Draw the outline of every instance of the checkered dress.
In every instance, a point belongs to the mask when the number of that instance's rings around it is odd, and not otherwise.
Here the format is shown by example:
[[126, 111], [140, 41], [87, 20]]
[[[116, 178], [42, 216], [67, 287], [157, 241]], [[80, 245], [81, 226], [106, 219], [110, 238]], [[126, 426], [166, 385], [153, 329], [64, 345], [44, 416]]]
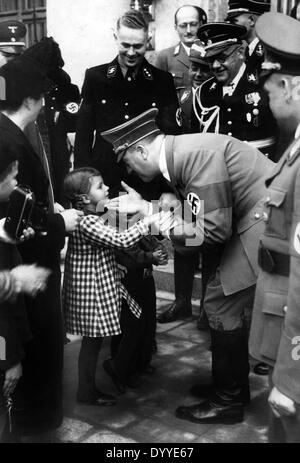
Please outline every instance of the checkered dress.
[[124, 232], [118, 232], [115, 228], [105, 225], [101, 217], [94, 215], [88, 215], [83, 218], [75, 231], [70, 237], [66, 256], [63, 289], [63, 304], [66, 322], [66, 329], [68, 333], [91, 337], [102, 337], [120, 334], [120, 321], [121, 299], [125, 299], [134, 315], [139, 318], [142, 310], [129, 294], [121, 282], [121, 277], [115, 259], [114, 248], [122, 249], [131, 247], [144, 235], [149, 234], [148, 227], [141, 221], [137, 223]]

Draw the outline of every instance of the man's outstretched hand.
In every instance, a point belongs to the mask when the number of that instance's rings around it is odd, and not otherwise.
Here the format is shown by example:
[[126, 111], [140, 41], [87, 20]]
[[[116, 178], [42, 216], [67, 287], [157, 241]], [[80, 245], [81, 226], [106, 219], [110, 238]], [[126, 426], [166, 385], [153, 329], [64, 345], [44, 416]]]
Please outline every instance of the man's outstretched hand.
[[120, 182], [122, 186], [127, 193], [128, 194], [123, 194], [108, 201], [105, 205], [106, 208], [111, 211], [117, 211], [122, 214], [134, 214], [139, 213], [143, 215], [143, 216], [147, 216], [149, 211], [149, 203], [143, 199], [141, 195], [132, 188], [124, 182]]

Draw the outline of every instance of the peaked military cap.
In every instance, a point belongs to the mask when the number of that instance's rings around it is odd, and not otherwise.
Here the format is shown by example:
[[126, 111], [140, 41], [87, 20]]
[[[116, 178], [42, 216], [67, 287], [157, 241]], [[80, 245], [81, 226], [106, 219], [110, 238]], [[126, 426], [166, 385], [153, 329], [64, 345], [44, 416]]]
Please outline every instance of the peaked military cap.
[[25, 25], [19, 21], [11, 20], [8, 20], [0, 22], [0, 50], [7, 53], [12, 54], [18, 54], [22, 51], [21, 47], [25, 47], [24, 37], [25, 37], [27, 31]]
[[229, 20], [238, 15], [246, 13], [261, 15], [264, 13], [269, 12], [271, 7], [271, 0], [232, 0], [234, 1], [228, 0], [228, 7], [229, 7], [226, 20]]
[[209, 23], [200, 27], [198, 35], [202, 41], [206, 44], [205, 49], [205, 58], [215, 55], [219, 53], [223, 50], [233, 45], [242, 43], [242, 38], [246, 35], [247, 29], [243, 26], [232, 24], [225, 22], [216, 22], [214, 23]]
[[278, 72], [293, 75], [300, 75], [300, 22], [293, 18], [281, 13], [273, 13], [269, 12], [261, 16], [256, 23], [256, 31], [257, 35], [264, 47], [265, 51], [265, 60], [262, 65], [262, 75], [264, 76], [274, 72]]
[[106, 131], [102, 132], [101, 135], [104, 139], [113, 145], [113, 150], [118, 156], [117, 162], [119, 162], [128, 148], [149, 135], [160, 132], [160, 131], [156, 124], [155, 119], [158, 113], [158, 108], [153, 108], [146, 111], [129, 121], [125, 123]]
[[200, 64], [209, 65], [207, 61], [205, 59], [205, 55], [206, 53], [204, 44], [199, 40], [196, 40], [192, 45], [190, 49], [190, 51], [189, 60]]

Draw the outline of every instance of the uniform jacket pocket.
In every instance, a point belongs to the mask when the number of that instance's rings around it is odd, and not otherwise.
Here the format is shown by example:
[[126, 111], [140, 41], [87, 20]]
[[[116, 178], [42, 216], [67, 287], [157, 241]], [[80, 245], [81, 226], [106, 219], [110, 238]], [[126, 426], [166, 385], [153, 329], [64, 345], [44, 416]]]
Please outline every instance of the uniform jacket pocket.
[[261, 348], [261, 355], [275, 361], [277, 356], [278, 349], [281, 337], [282, 326], [284, 321], [285, 309], [287, 302], [287, 296], [284, 294], [272, 292], [265, 292], [264, 301], [262, 309], [263, 313], [263, 334]]
[[272, 188], [269, 188], [269, 193], [267, 201], [268, 207], [268, 212], [267, 210], [268, 217], [266, 222], [265, 235], [270, 236], [276, 237], [282, 239], [286, 239], [286, 216], [285, 211], [283, 206], [287, 193], [286, 191]]

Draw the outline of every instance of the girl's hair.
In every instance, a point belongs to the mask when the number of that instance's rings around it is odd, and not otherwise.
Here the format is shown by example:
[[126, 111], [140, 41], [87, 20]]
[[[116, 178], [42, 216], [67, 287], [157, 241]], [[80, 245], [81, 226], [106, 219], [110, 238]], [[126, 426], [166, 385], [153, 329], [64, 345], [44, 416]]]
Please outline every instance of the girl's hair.
[[64, 180], [64, 192], [67, 198], [71, 203], [71, 204], [77, 208], [82, 209], [83, 207], [82, 201], [84, 195], [88, 194], [91, 186], [90, 181], [91, 177], [96, 177], [101, 175], [99, 171], [93, 168], [87, 167], [82, 167], [74, 170], [67, 174]]

